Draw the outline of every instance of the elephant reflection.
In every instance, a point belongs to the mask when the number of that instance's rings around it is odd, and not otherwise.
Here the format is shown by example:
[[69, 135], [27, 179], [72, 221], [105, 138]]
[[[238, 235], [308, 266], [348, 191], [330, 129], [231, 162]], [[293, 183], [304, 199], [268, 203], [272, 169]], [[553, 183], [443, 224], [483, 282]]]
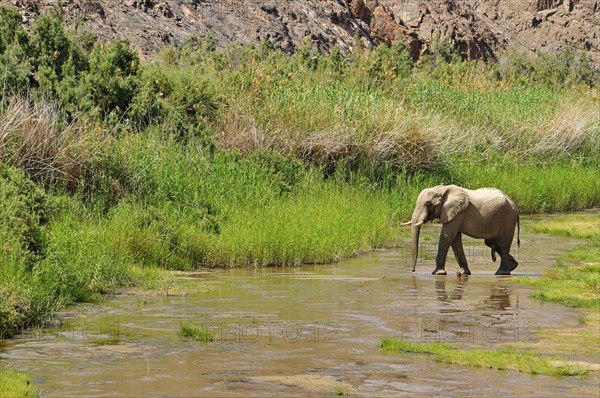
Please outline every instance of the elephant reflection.
[[447, 302], [461, 300], [465, 291], [467, 284], [468, 278], [464, 277], [458, 277], [456, 286], [449, 295], [446, 289], [446, 278], [436, 278], [435, 286], [436, 296], [438, 301]]
[[[477, 307], [480, 309], [499, 311], [505, 311], [508, 309], [512, 308], [511, 295], [512, 291], [510, 287], [505, 285], [494, 285], [491, 286], [489, 295], [483, 299]], [[457, 277], [457, 282], [450, 293], [446, 287], [446, 278], [436, 278], [435, 283], [436, 300], [443, 302], [449, 302], [462, 300], [467, 287], [468, 277]]]

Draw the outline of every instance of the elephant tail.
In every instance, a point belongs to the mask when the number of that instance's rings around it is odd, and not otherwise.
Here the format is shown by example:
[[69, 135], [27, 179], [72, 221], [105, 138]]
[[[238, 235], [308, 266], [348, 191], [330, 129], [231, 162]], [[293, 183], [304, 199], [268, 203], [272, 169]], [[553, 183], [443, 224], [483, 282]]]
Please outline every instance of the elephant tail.
[[518, 226], [517, 235], [517, 242], [519, 248], [520, 246], [520, 217], [518, 213], [517, 218], [517, 228]]

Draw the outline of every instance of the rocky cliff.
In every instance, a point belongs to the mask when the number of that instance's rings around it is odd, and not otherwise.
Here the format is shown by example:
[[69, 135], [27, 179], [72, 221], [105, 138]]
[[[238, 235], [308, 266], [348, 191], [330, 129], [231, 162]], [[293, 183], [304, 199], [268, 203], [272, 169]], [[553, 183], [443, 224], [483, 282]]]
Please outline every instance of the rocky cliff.
[[17, 7], [23, 15], [25, 24], [31, 23], [35, 16], [58, 4], [64, 9], [67, 23], [91, 31], [104, 38], [127, 38], [143, 54], [156, 53], [162, 46], [181, 42], [191, 35], [212, 34], [222, 44], [234, 41], [242, 43], [256, 42], [268, 39], [278, 48], [289, 52], [305, 40], [322, 49], [327, 49], [336, 44], [345, 52], [350, 51], [355, 42], [354, 38], [357, 33], [368, 47], [383, 42], [406, 41], [415, 59], [429, 52], [436, 37], [449, 41], [458, 48], [465, 58], [495, 59], [505, 49], [555, 51], [570, 46], [587, 52], [596, 66], [600, 68], [600, 0], [341, 0], [0, 0], [2, 4]]

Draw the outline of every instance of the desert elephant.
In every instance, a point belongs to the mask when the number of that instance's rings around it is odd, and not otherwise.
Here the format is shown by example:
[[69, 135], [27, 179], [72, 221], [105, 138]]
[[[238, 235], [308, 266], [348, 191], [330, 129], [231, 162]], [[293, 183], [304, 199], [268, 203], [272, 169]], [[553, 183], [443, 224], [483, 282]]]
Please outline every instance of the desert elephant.
[[[518, 266], [518, 262], [509, 254], [514, 234], [515, 224], [519, 225], [519, 212], [513, 201], [503, 192], [494, 188], [482, 188], [474, 190], [465, 189], [455, 185], [447, 185], [424, 189], [418, 196], [411, 220], [401, 225], [412, 225], [412, 271], [415, 271], [418, 254], [419, 233], [422, 224], [439, 218], [443, 225], [440, 236], [436, 261], [436, 267], [432, 274], [446, 275], [445, 266], [448, 250], [451, 246], [460, 268], [459, 274], [470, 274], [462, 243], [462, 234], [479, 239], [484, 239], [486, 245], [491, 248], [492, 260], [496, 260], [496, 251], [501, 257], [501, 263], [495, 275], [508, 275]], [[518, 231], [517, 242], [520, 246], [520, 225]]]

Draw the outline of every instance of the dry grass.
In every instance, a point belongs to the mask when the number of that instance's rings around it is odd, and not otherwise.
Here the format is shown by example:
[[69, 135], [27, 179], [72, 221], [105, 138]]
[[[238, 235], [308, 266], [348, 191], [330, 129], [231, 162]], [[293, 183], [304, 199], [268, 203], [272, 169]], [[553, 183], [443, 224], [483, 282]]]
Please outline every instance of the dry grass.
[[373, 116], [369, 122], [377, 125], [368, 133], [341, 120], [333, 120], [329, 123], [315, 123], [312, 129], [305, 129], [286, 125], [285, 120], [277, 122], [270, 118], [269, 123], [272, 128], [263, 127], [249, 108], [231, 110], [222, 118], [214, 138], [222, 148], [236, 149], [245, 154], [257, 149], [266, 149], [292, 155], [307, 162], [319, 165], [328, 165], [342, 159], [350, 163], [364, 159], [375, 162], [387, 162], [395, 166], [403, 165], [415, 169], [420, 167], [429, 168], [436, 157], [435, 142], [439, 139], [435, 136], [441, 129], [433, 128], [425, 123], [424, 118], [410, 114], [402, 108], [383, 110], [381, 114]]
[[12, 166], [24, 169], [32, 179], [43, 183], [68, 184], [76, 184], [85, 173], [107, 143], [107, 135], [98, 127], [84, 122], [76, 118], [70, 122], [64, 123], [61, 117], [61, 111], [51, 102], [40, 100], [33, 101], [20, 97], [14, 97], [0, 114], [0, 161]]
[[553, 118], [539, 127], [531, 138], [533, 142], [530, 143], [530, 150], [533, 154], [552, 152], [562, 156], [567, 156], [582, 147], [586, 147], [600, 149], [600, 114], [598, 101], [583, 100], [583, 98], [576, 101], [563, 101], [560, 107], [555, 113]]
[[319, 82], [308, 80], [286, 82], [274, 88], [263, 98], [247, 97], [245, 93], [236, 93], [236, 100], [219, 116], [213, 136], [219, 146], [247, 153], [257, 149], [268, 149], [292, 155], [310, 163], [327, 166], [341, 159], [351, 164], [359, 160], [377, 164], [383, 163], [410, 169], [432, 169], [436, 161], [474, 154], [485, 159], [500, 155], [524, 159], [532, 157], [552, 161], [577, 153], [597, 153], [600, 149], [600, 123], [597, 110], [600, 100], [595, 90], [588, 91], [585, 96], [575, 92], [567, 92], [559, 96], [550, 89], [521, 90], [492, 88], [482, 91], [470, 87], [466, 90], [426, 83], [410, 83], [392, 93], [364, 90], [345, 83]]

